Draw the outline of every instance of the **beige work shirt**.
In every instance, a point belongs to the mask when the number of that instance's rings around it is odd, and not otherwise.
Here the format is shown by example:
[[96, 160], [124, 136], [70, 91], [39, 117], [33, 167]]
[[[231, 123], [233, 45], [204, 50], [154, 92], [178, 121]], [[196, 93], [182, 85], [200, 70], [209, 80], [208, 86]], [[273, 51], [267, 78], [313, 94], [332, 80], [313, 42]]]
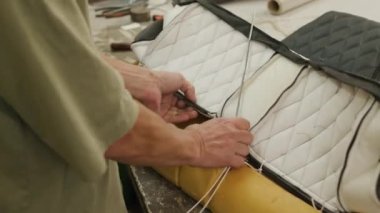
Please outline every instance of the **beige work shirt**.
[[104, 153], [108, 146], [126, 133], [133, 125], [137, 117], [138, 109], [129, 93], [124, 90], [122, 80], [114, 70], [102, 61], [92, 42], [87, 15], [86, 0], [0, 0], [0, 213], [61, 213], [113, 213], [126, 212], [122, 197], [121, 188], [116, 164], [104, 158]]

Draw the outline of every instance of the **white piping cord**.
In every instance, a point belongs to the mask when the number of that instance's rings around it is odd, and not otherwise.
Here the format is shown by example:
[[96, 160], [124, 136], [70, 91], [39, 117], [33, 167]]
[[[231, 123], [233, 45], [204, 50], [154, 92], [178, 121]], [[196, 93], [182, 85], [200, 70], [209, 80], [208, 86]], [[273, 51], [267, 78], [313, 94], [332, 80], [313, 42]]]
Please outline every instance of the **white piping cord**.
[[224, 173], [224, 174], [218, 184], [215, 188], [207, 201], [200, 211], [200, 213], [203, 213], [204, 211], [207, 207], [211, 201], [215, 194], [217, 192], [221, 185], [224, 181], [224, 180], [227, 176], [231, 168], [232, 167], [226, 167], [227, 169]]
[[257, 169], [255, 168], [247, 162], [245, 162], [246, 166], [255, 171], [257, 171]]
[[[202, 213], [207, 207], [220, 187], [224, 180], [227, 176], [231, 168], [232, 167], [225, 167], [222, 172], [218, 177], [216, 180], [209, 189], [196, 204], [185, 213], [189, 213], [193, 211], [207, 196], [207, 195], [211, 193], [210, 197], [209, 198], [206, 202], [205, 204], [200, 211], [200, 213]], [[254, 10], [251, 24], [250, 28], [250, 32], [248, 37], [247, 46], [247, 53], [246, 53], [244, 69], [241, 82], [239, 89], [239, 93], [237, 106], [235, 114], [236, 117], [238, 117], [240, 109], [241, 102], [242, 96], [242, 91], [244, 86], [245, 78], [246, 73], [248, 68], [250, 51], [251, 41], [253, 34], [253, 22], [255, 19], [255, 10]], [[249, 166], [252, 168], [254, 167]]]
[[321, 208], [319, 209], [317, 208], [314, 198], [311, 198], [311, 203], [313, 208], [318, 211], [318, 212], [323, 213], [323, 211], [325, 208], [325, 207], [324, 203], [319, 204], [321, 205]]
[[317, 208], [315, 202], [313, 198], [311, 198], [311, 203], [313, 208], [317, 210], [319, 209]]
[[223, 177], [228, 169], [230, 167], [227, 167], [222, 170], [222, 171], [218, 176], [215, 181], [204, 195], [200, 198], [198, 202], [191, 207], [186, 213], [189, 213], [193, 211], [207, 196], [208, 195], [211, 193], [212, 193], [213, 189], [217, 186], [215, 185], [220, 185], [219, 183], [223, 178]]
[[[257, 169], [253, 168], [255, 167], [249, 166], [249, 167], [253, 169], [261, 174], [262, 174], [264, 163], [265, 165], [265, 160], [262, 160], [262, 161], [259, 168]], [[253, 149], [250, 147], [249, 146], [250, 152], [251, 153], [253, 153]], [[248, 162], [247, 165], [249, 165]]]
[[240, 111], [242, 95], [243, 91], [244, 84], [245, 82], [245, 78], [249, 63], [249, 58], [251, 46], [251, 41], [253, 34], [253, 27], [254, 27], [253, 23], [255, 19], [255, 16], [256, 14], [254, 9], [253, 14], [248, 39], [247, 46], [247, 50], [245, 58], [245, 63], [242, 77], [239, 89], [238, 101], [236, 109], [235, 116], [238, 117]]

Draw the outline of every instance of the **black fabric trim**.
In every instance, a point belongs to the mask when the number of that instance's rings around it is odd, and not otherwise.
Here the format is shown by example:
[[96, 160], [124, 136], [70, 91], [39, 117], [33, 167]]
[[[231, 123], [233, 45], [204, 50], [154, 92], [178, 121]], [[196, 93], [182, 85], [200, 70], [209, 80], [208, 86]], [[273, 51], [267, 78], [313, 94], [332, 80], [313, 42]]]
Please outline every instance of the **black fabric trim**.
[[344, 162], [342, 170], [339, 177], [337, 188], [337, 195], [338, 201], [342, 208], [345, 209], [341, 201], [340, 193], [339, 193], [341, 186], [342, 181], [345, 171], [347, 167], [348, 161], [353, 145], [354, 145], [357, 138], [358, 134], [365, 119], [368, 115], [369, 113], [372, 109], [376, 102], [376, 100], [375, 99], [367, 111], [361, 119], [352, 139], [350, 143], [346, 153]]
[[[380, 85], [378, 82], [370, 81], [367, 79], [363, 79], [359, 76], [354, 75], [345, 72], [334, 67], [324, 65], [323, 62], [317, 61], [310, 61], [295, 53], [284, 43], [275, 39], [258, 28], [253, 25], [253, 30], [252, 41], [256, 41], [266, 45], [283, 56], [298, 64], [308, 64], [317, 69], [320, 69], [331, 76], [351, 85], [360, 87], [375, 95], [377, 99], [380, 99]], [[251, 24], [227, 10], [219, 6], [214, 2], [210, 0], [196, 0], [199, 4], [227, 23], [230, 26], [241, 33], [248, 38], [250, 32]], [[263, 174], [289, 192], [310, 205], [312, 205], [311, 196], [289, 182], [268, 168], [264, 166], [262, 168]], [[376, 101], [375, 100], [371, 107], [362, 118], [347, 151], [346, 157], [342, 171], [340, 175], [337, 190], [338, 201], [344, 210], [339, 193], [341, 183], [347, 164], [348, 158], [362, 124], [365, 118], [368, 114]], [[162, 23], [154, 24], [143, 31], [136, 37], [135, 42], [140, 41], [146, 41], [155, 39], [162, 30], [163, 21]], [[248, 161], [254, 168], [260, 168], [261, 163], [249, 154]], [[282, 96], [297, 80], [300, 74], [299, 73], [296, 79], [280, 96], [263, 117], [255, 125], [261, 121], [279, 100]], [[377, 182], [377, 195], [380, 199], [380, 176]], [[222, 108], [221, 114], [223, 114], [225, 105], [233, 95], [228, 97]], [[321, 209], [322, 205], [315, 201], [314, 204], [317, 208]], [[323, 212], [328, 213], [332, 213], [332, 211], [328, 209], [323, 209]], [[305, 69], [306, 65], [301, 71]], [[376, 74], [379, 75], [380, 71]]]
[[[275, 39], [253, 25], [253, 34], [251, 40], [259, 42], [266, 45], [283, 56], [298, 64], [308, 64], [318, 70], [322, 70], [327, 74], [342, 81], [351, 85], [357, 86], [369, 92], [374, 95], [376, 99], [380, 99], [380, 83], [370, 79], [365, 79], [360, 76], [351, 74], [333, 66], [327, 65], [320, 61], [312, 61], [292, 51], [286, 44]], [[251, 24], [225, 9], [220, 7], [210, 0], [197, 0], [198, 3], [231, 26], [231, 27], [240, 32], [248, 38], [250, 32]], [[311, 197], [300, 189], [288, 182], [280, 176], [264, 166], [263, 170], [263, 174], [302, 200], [311, 205]], [[368, 114], [370, 110], [369, 109], [363, 117], [356, 131], [352, 141], [347, 151], [345, 162], [339, 179], [337, 190], [338, 201], [344, 210], [344, 208], [340, 200], [339, 190], [344, 172], [347, 166], [347, 161], [354, 142], [364, 119]], [[249, 154], [249, 163], [256, 168], [260, 168], [260, 162]], [[380, 173], [377, 182], [377, 190], [376, 190], [378, 198], [380, 198]], [[318, 208], [322, 208], [321, 203], [314, 203]], [[267, 114], [266, 114], [254, 125], [257, 125]], [[331, 210], [323, 209], [323, 212], [331, 212]], [[380, 72], [376, 72], [376, 76], [380, 75]], [[226, 103], [225, 103], [222, 109], [222, 114]], [[227, 102], [232, 96], [232, 95], [225, 101]], [[375, 70], [380, 70], [380, 65], [379, 67]], [[369, 108], [371, 109], [373, 105]], [[283, 95], [283, 92], [280, 97]]]
[[[371, 33], [373, 37], [379, 39], [380, 24], [362, 17], [357, 16], [350, 14], [333, 11], [331, 11], [324, 14], [313, 21], [303, 26], [283, 40], [282, 42], [293, 50], [310, 59], [310, 63], [314, 64], [329, 75], [348, 84], [362, 88], [375, 96], [376, 98], [380, 100], [380, 79], [377, 77], [380, 76], [380, 63], [378, 62], [376, 66], [370, 69], [368, 68], [363, 68], [363, 70], [357, 68], [354, 70], [350, 67], [345, 67], [340, 60], [330, 60], [332, 48], [330, 46], [331, 41], [337, 39], [350, 41], [352, 37], [342, 37], [342, 35], [339, 31], [338, 27], [335, 27], [336, 33], [335, 37], [331, 36], [326, 37], [330, 41], [319, 42], [311, 40], [306, 40], [310, 38], [309, 32], [313, 32], [313, 29], [319, 29], [320, 25], [327, 23], [331, 23], [331, 27], [335, 25], [333, 20], [341, 20], [344, 18], [351, 18], [362, 25], [356, 24], [352, 22], [351, 28], [359, 29], [364, 26], [373, 26], [375, 33]], [[348, 46], [356, 46], [354, 45], [347, 45], [342, 47], [339, 53], [345, 53], [349, 55], [351, 50]], [[368, 62], [372, 60], [379, 60], [378, 51], [369, 56]], [[365, 36], [357, 36], [363, 40], [357, 40], [355, 44], [363, 42], [363, 49], [365, 49], [366, 43]], [[315, 47], [325, 45], [322, 51], [311, 50]], [[328, 29], [330, 34], [334, 35], [330, 32], [335, 32], [333, 27]], [[379, 48], [380, 44], [374, 47]], [[321, 33], [327, 33], [322, 31]]]
[[[248, 38], [250, 32], [251, 24], [227, 10], [219, 6], [214, 2], [210, 0], [197, 0], [198, 3], [205, 8], [224, 21], [233, 28], [241, 33]], [[304, 64], [308, 62], [291, 51], [285, 44], [277, 40], [264, 32], [257, 27], [253, 26], [253, 32], [251, 40], [259, 42], [264, 44], [280, 54], [298, 64]]]
[[163, 20], [159, 20], [154, 22], [148, 26], [138, 34], [135, 38], [133, 43], [143, 41], [150, 41], [155, 39], [160, 33], [163, 29]]
[[[262, 170], [264, 175], [281, 187], [292, 194], [306, 203], [310, 205], [313, 205], [311, 196], [306, 193], [299, 188], [290, 183], [280, 176], [263, 165]], [[308, 66], [303, 66], [300, 70], [296, 77], [284, 90], [266, 112], [250, 129], [254, 128], [258, 124], [262, 121], [279, 101], [288, 90], [296, 83], [303, 72]], [[247, 160], [250, 165], [257, 169], [261, 168], [261, 163], [251, 155], [248, 155]], [[232, 95], [227, 98], [222, 108], [221, 113], [221, 117], [222, 117], [226, 105], [229, 100], [233, 97], [236, 92], [236, 90]], [[322, 205], [315, 200], [314, 204], [318, 209], [322, 209]], [[327, 209], [323, 209], [323, 213], [333, 213], [332, 211]], [[271, 60], [275, 54], [270, 58]]]
[[370, 93], [374, 95], [377, 100], [380, 100], [380, 84], [377, 82], [371, 79], [366, 79], [358, 75], [355, 75], [351, 73], [345, 72], [339, 69], [321, 65], [322, 67], [321, 69], [327, 74], [332, 77], [350, 85], [356, 86], [365, 90]]
[[[375, 96], [380, 101], [380, 83], [372, 79], [368, 79], [364, 78], [359, 75], [355, 75], [351, 73], [346, 72], [332, 65], [327, 65], [323, 63], [323, 61], [310, 60], [296, 53], [289, 48], [286, 43], [286, 38], [285, 43], [277, 40], [259, 29], [253, 25], [253, 33], [252, 40], [262, 43], [266, 45], [283, 56], [291, 60], [295, 63], [300, 64], [310, 64], [314, 69], [321, 70], [330, 75], [351, 85], [359, 87], [367, 91]], [[230, 26], [236, 30], [240, 32], [248, 38], [250, 30], [251, 24], [227, 10], [219, 6], [211, 0], [197, 0], [198, 3], [205, 8], [224, 21]], [[375, 77], [380, 75], [380, 72], [377, 72]], [[380, 67], [376, 70], [380, 71]]]
[[[312, 197], [308, 194], [298, 187], [297, 187], [290, 183], [280, 176], [265, 166], [261, 166], [261, 164], [257, 159], [250, 155], [249, 155], [247, 159], [248, 163], [254, 167], [254, 168], [258, 169], [261, 167], [262, 171], [263, 176], [264, 175], [281, 187], [306, 203], [312, 206], [313, 206], [312, 199]], [[318, 209], [322, 209], [322, 205], [318, 202], [314, 200], [314, 206], [318, 208]], [[332, 213], [334, 212], [330, 210], [325, 208], [321, 211], [324, 213]]]
[[[298, 187], [292, 184], [265, 166], [261, 166], [261, 162], [260, 162], [251, 155], [249, 155], [247, 160], [254, 168], [258, 169], [261, 167], [262, 171], [262, 175], [263, 174], [267, 177], [286, 190], [309, 205], [313, 205], [311, 196]], [[289, 86], [286, 87], [276, 100], [266, 112], [250, 129], [252, 129], [258, 125], [269, 113], [279, 101], [287, 91], [294, 86], [303, 72], [307, 67], [308, 66], [303, 66], [299, 72], [296, 77]], [[318, 208], [318, 209], [322, 209], [323, 206], [318, 202], [314, 200], [314, 206]], [[331, 210], [324, 208], [322, 212], [327, 213], [333, 213]]]

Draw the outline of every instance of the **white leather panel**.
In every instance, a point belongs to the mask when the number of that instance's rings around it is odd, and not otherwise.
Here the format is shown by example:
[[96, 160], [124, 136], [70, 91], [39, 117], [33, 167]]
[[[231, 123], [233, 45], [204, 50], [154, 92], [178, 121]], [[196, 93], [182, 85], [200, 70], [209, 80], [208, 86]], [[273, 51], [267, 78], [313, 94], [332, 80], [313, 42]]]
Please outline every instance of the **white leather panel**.
[[374, 213], [379, 212], [380, 206], [379, 198], [376, 194], [376, 185], [380, 177], [380, 129], [380, 105], [377, 101], [373, 107], [363, 123], [363, 124], [348, 156], [348, 160], [340, 189], [340, 194], [344, 207], [352, 211]]
[[[194, 4], [189, 6], [180, 14], [173, 19], [156, 39], [150, 43], [148, 48], [144, 54], [139, 54], [143, 63], [150, 68], [157, 70], [164, 70], [177, 72], [181, 73], [195, 85], [198, 103], [210, 111], [219, 113], [228, 95], [238, 88], [240, 84], [242, 74], [244, 70], [245, 55], [248, 47], [248, 42], [246, 37], [232, 28], [224, 22], [199, 5]], [[257, 42], [251, 42], [250, 63], [249, 69], [246, 75], [248, 77], [257, 71], [272, 55], [274, 51]], [[135, 44], [137, 49], [139, 44]]]
[[[380, 204], [376, 195], [376, 185], [380, 171], [380, 107], [378, 102], [370, 109], [374, 100], [372, 96], [361, 90], [335, 80], [318, 71], [307, 68], [300, 73], [302, 66], [293, 63], [281, 56], [276, 55], [268, 62], [274, 52], [256, 42], [251, 42], [250, 63], [248, 67], [241, 102], [241, 107], [238, 116], [248, 119], [253, 126], [268, 112], [264, 118], [254, 130], [255, 140], [250, 154], [260, 161], [267, 167], [307, 193], [315, 200], [331, 210], [342, 210], [337, 199], [338, 182], [346, 157], [347, 150], [354, 138], [355, 140], [347, 158], [347, 164], [339, 191], [341, 200], [346, 210], [365, 212], [379, 212]], [[164, 30], [154, 41], [133, 44], [133, 49], [137, 52], [140, 59], [146, 66], [153, 69], [180, 72], [193, 83], [196, 89], [199, 104], [207, 109], [218, 113], [223, 110], [223, 117], [236, 117], [237, 93], [233, 94], [240, 85], [247, 48], [247, 38], [198, 5], [194, 4], [185, 7], [181, 13], [173, 15], [171, 20], [165, 24]], [[313, 19], [316, 14], [297, 16], [265, 19], [263, 14], [258, 14], [255, 23], [267, 33], [277, 38], [283, 38], [303, 24]], [[360, 122], [368, 110], [371, 110], [365, 119], [356, 138], [355, 137]], [[289, 87], [291, 88], [283, 93]]]
[[361, 90], [337, 81], [320, 72], [310, 69], [306, 69], [302, 73], [294, 86], [283, 95], [277, 104], [273, 107], [265, 118], [253, 131], [255, 135], [255, 141], [252, 146], [251, 154], [269, 168], [296, 186], [300, 187], [317, 201], [332, 210], [339, 210], [339, 205], [337, 199], [337, 188], [339, 177], [343, 164], [348, 146], [352, 140], [359, 123], [373, 101], [373, 97]]

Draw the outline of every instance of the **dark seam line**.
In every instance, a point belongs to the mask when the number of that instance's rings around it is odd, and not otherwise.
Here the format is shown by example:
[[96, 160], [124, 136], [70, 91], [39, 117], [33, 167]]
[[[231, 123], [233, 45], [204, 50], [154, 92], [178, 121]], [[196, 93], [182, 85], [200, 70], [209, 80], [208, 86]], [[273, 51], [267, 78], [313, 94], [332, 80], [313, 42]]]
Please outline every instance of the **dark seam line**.
[[[313, 205], [311, 201], [312, 197], [303, 191], [298, 187], [295, 186], [265, 166], [263, 166], [262, 169], [264, 175], [292, 194], [300, 199], [306, 203], [310, 205]], [[291, 88], [292, 88], [308, 65], [303, 66], [295, 79], [280, 95], [277, 99], [267, 111], [260, 119], [257, 123], [250, 128], [250, 130], [251, 130], [259, 124], [269, 113], [275, 106], [286, 92]], [[249, 155], [247, 160], [252, 166], [258, 169], [261, 165], [261, 163], [251, 155]], [[322, 206], [319, 202], [315, 201], [314, 202], [315, 206], [321, 210]], [[328, 209], [324, 208], [323, 211], [325, 213], [332, 213], [332, 211]]]
[[[293, 149], [297, 148], [309, 142], [314, 138], [319, 136], [321, 134], [328, 128], [332, 125], [334, 125], [337, 121], [337, 117], [332, 123], [325, 127], [323, 127], [323, 130], [322, 130], [315, 135], [314, 134], [313, 138], [309, 138], [308, 140], [297, 146], [293, 147]], [[348, 108], [352, 102], [353, 98], [356, 96], [356, 92], [347, 103], [341, 110], [341, 112], [342, 112]], [[335, 98], [339, 91], [339, 90], [343, 88], [340, 86], [335, 94], [329, 98], [326, 102], [326, 104], [333, 99], [331, 98]], [[320, 107], [317, 111], [300, 121], [300, 122], [304, 121], [317, 113], [320, 113], [321, 109]], [[285, 129], [284, 129], [274, 134], [279, 134], [288, 129], [289, 128]], [[335, 146], [345, 137], [339, 139], [339, 140], [332, 148], [337, 147]], [[326, 152], [325, 154], [316, 159], [314, 159], [314, 161], [319, 159], [327, 154]], [[351, 130], [351, 129], [348, 130], [344, 133], [347, 134], [352, 131]], [[283, 156], [280, 156], [276, 158], [271, 160], [272, 161], [274, 161]], [[302, 168], [303, 167], [300, 167], [293, 171], [294, 172]], [[262, 141], [260, 141], [260, 142], [255, 145], [257, 145], [262, 143]], [[305, 187], [309, 187], [310, 185], [309, 186], [305, 186]], [[279, 110], [283, 109], [285, 108], [282, 108]], [[342, 85], [342, 83], [339, 84]], [[337, 116], [338, 117], [340, 114]]]
[[343, 167], [340, 174], [338, 183], [337, 188], [337, 195], [338, 201], [340, 205], [344, 210], [346, 212], [348, 212], [343, 205], [341, 200], [340, 193], [339, 193], [342, 181], [345, 171], [347, 167], [349, 157], [354, 144], [357, 138], [358, 134], [365, 119], [368, 115], [369, 113], [372, 109], [376, 102], [376, 99], [374, 99], [371, 105], [360, 121], [353, 137], [347, 150]]
[[[220, 117], [223, 117], [224, 110], [227, 104], [230, 100], [236, 93], [238, 90], [239, 92], [240, 85], [224, 102], [222, 108], [220, 112]], [[268, 60], [259, 67], [257, 69], [248, 79], [245, 80], [247, 81], [253, 78], [258, 71], [261, 70], [264, 66], [268, 64], [277, 53], [274, 53]], [[255, 54], [251, 56], [257, 55]], [[244, 89], [243, 87], [242, 89]]]
[[[227, 10], [216, 5], [212, 2], [205, 0], [197, 0], [198, 3], [226, 22], [236, 30], [247, 36], [247, 27], [251, 25], [244, 20]], [[259, 29], [255, 27], [254, 28], [256, 36], [251, 39], [265, 44], [277, 52], [296, 63], [300, 64], [308, 62], [299, 56], [291, 52], [289, 48], [283, 43], [273, 38]], [[311, 196], [307, 194], [292, 184], [283, 179], [283, 178], [264, 166], [263, 167], [263, 173], [271, 179], [288, 190], [290, 192], [304, 201], [309, 204], [311, 204], [310, 200]], [[347, 152], [343, 168], [339, 179], [337, 191], [338, 200], [340, 205], [346, 211], [343, 206], [340, 199], [339, 190], [344, 172], [347, 166], [347, 163], [350, 152], [356, 139], [361, 126], [365, 118], [369, 113], [376, 102], [375, 98], [371, 106], [361, 120], [348, 149]], [[304, 69], [309, 66], [304, 66], [291, 85], [283, 91], [276, 101], [260, 119], [257, 123], [250, 128], [251, 129], [255, 128], [268, 114], [286, 92], [288, 90], [293, 86]], [[248, 158], [251, 165], [255, 167], [260, 166], [260, 162], [252, 156], [250, 154]], [[226, 104], [236, 92], [236, 91], [228, 97], [224, 103], [220, 114], [223, 115]], [[361, 76], [357, 76], [352, 73], [343, 72], [346, 74], [357, 77], [360, 79], [365, 79], [372, 83], [379, 84], [370, 79], [367, 79]], [[312, 63], [311, 66], [320, 67], [320, 62]], [[239, 27], [233, 26], [234, 21], [243, 25]], [[319, 203], [315, 201], [315, 205], [320, 208], [323, 206]], [[327, 209], [323, 209], [323, 212], [332, 212]], [[334, 69], [338, 72], [342, 72], [340, 69]], [[259, 36], [265, 37], [260, 39]]]
[[296, 77], [291, 84], [287, 87], [283, 91], [276, 100], [266, 112], [255, 124], [251, 126], [250, 130], [254, 129], [257, 125], [263, 121], [264, 119], [270, 112], [280, 100], [287, 91], [289, 91], [289, 89], [293, 87], [303, 72], [308, 66], [309, 65], [304, 65], [299, 72]]

